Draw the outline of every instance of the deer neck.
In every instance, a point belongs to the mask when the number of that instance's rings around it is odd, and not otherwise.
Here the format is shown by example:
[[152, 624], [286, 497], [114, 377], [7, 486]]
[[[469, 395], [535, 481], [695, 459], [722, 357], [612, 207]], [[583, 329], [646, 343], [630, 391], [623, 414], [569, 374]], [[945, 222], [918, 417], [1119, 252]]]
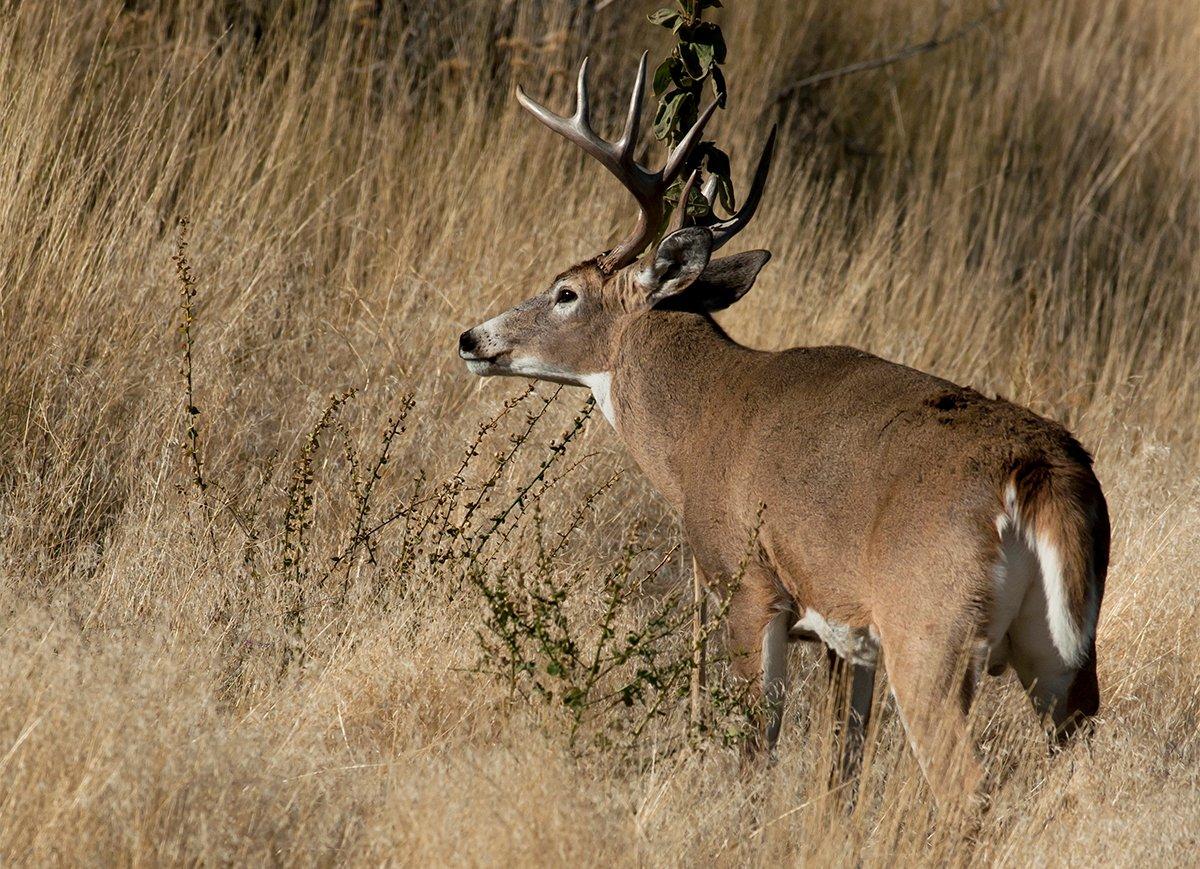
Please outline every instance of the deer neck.
[[642, 470], [672, 503], [681, 500], [688, 476], [705, 472], [699, 467], [714, 458], [710, 427], [727, 423], [721, 408], [724, 394], [747, 358], [758, 354], [731, 340], [709, 316], [685, 312], [652, 310], [633, 318], [618, 336], [614, 365], [602, 390], [594, 390], [598, 403]]

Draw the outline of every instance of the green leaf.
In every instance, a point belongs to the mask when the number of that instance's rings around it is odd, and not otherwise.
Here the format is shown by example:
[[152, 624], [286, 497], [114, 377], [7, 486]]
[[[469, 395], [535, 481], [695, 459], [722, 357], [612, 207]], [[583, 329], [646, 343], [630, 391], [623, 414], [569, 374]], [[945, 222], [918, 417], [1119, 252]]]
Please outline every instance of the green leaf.
[[[703, 218], [711, 215], [711, 209], [700, 188], [698, 183], [691, 190], [687, 205], [687, 216], [694, 218]], [[664, 196], [664, 200], [668, 207], [673, 210], [676, 206], [681, 195], [685, 180], [681, 178], [673, 182], [669, 187]]]
[[687, 205], [687, 214], [692, 217], [697, 218], [703, 218], [709, 216], [711, 212], [710, 204], [708, 203], [698, 185], [695, 185], [690, 193]]
[[660, 97], [673, 83], [673, 78], [671, 74], [671, 65], [675, 58], [669, 57], [658, 66], [654, 74], [653, 81], [653, 90], [655, 95]]
[[709, 46], [717, 63], [722, 63], [726, 62], [727, 47], [720, 27], [714, 23], [708, 22], [700, 22], [681, 29], [680, 38], [694, 44]]
[[719, 67], [714, 66], [710, 72], [710, 81], [718, 107], [725, 108], [727, 97], [727, 91], [726, 82], [723, 74]]
[[694, 103], [690, 93], [679, 90], [673, 90], [665, 95], [661, 100], [655, 117], [654, 128], [654, 134], [659, 140], [667, 139], [679, 126], [681, 113], [686, 113], [689, 98]]
[[675, 91], [662, 98], [656, 110], [653, 127], [653, 132], [656, 138], [660, 140], [666, 139], [670, 133], [678, 107], [676, 98], [681, 92]]
[[696, 121], [698, 117], [698, 103], [696, 95], [689, 91], [684, 91], [679, 101], [679, 105], [675, 118], [675, 135], [680, 138]]
[[713, 53], [718, 64], [724, 64], [727, 52], [725, 45], [725, 36], [719, 27], [711, 22], [702, 22], [696, 25], [696, 31], [692, 40], [713, 46]]
[[655, 71], [653, 86], [656, 96], [660, 96], [671, 86], [685, 90], [692, 87], [696, 84], [686, 73], [680, 60], [676, 56], [672, 55], [663, 61]]
[[702, 80], [708, 68], [703, 66], [698, 58], [696, 45], [689, 42], [681, 42], [678, 46], [679, 55], [683, 65], [684, 70], [689, 77], [697, 81]]
[[705, 169], [710, 173], [725, 177], [729, 177], [731, 173], [729, 157], [725, 152], [716, 146], [714, 142], [705, 142], [703, 148]]
[[669, 207], [673, 208], [678, 201], [684, 181], [678, 178], [670, 184], [664, 194], [664, 201]]
[[648, 16], [648, 20], [653, 24], [665, 27], [674, 30], [680, 23], [682, 19], [679, 12], [668, 7], [664, 7], [656, 10]]
[[722, 6], [721, 0], [697, 0], [697, 7], [700, 11], [706, 8], [721, 8]]
[[732, 214], [735, 210], [735, 200], [732, 182], [728, 176], [718, 176], [717, 193], [717, 198], [723, 208], [728, 213]]
[[713, 68], [715, 58], [713, 46], [702, 43], [694, 43], [693, 47], [698, 63], [703, 70], [707, 72]]

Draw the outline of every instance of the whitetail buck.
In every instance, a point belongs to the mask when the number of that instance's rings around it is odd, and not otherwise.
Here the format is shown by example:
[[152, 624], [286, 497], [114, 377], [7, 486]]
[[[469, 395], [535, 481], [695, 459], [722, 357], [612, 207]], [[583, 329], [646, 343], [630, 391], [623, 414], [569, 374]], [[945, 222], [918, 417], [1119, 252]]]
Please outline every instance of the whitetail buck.
[[[853, 668], [851, 723], [866, 725], [880, 650], [904, 726], [929, 784], [940, 801], [975, 793], [983, 773], [966, 730], [966, 714], [979, 676], [1013, 667], [1040, 714], [1050, 716], [1060, 738], [1098, 710], [1095, 634], [1107, 567], [1109, 531], [1106, 503], [1086, 452], [1064, 428], [1023, 408], [849, 347], [804, 347], [781, 352], [754, 351], [733, 341], [710, 316], [743, 297], [770, 256], [762, 250], [712, 258], [754, 215], [770, 166], [774, 133], [763, 150], [747, 200], [733, 216], [690, 227], [678, 208], [663, 239], [665, 189], [679, 175], [714, 108], [710, 105], [656, 173], [634, 162], [646, 68], [643, 56], [622, 137], [612, 144], [590, 127], [585, 62], [580, 71], [575, 114], [557, 117], [518, 90], [518, 99], [537, 119], [593, 156], [623, 183], [641, 207], [637, 227], [619, 246], [559, 273], [544, 292], [460, 335], [459, 354], [477, 375], [515, 375], [589, 387], [605, 416], [654, 485], [681, 514], [697, 574], [709, 588], [731, 594], [728, 631], [735, 669], [764, 692], [764, 743], [773, 747], [780, 728], [788, 639], [819, 638]], [[730, 588], [753, 537], [757, 540], [737, 588]]]

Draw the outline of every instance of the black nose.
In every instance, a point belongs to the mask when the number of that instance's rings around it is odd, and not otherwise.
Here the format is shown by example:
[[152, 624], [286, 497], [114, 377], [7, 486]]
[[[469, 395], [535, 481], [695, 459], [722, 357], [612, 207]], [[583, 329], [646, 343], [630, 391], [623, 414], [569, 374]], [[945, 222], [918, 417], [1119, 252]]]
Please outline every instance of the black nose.
[[462, 333], [459, 338], [459, 350], [461, 354], [473, 354], [477, 347], [477, 341], [471, 329]]

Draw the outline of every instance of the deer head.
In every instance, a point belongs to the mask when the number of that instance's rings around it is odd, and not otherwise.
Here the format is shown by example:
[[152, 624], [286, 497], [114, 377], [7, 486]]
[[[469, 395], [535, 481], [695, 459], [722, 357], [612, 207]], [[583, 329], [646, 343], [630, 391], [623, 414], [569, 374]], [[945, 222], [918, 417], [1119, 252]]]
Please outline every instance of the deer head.
[[[603, 139], [590, 127], [586, 58], [579, 69], [576, 110], [570, 118], [554, 114], [517, 89], [517, 101], [538, 120], [594, 157], [623, 184], [640, 206], [635, 228], [618, 245], [557, 275], [546, 290], [459, 336], [459, 353], [474, 374], [524, 376], [575, 385], [587, 385], [591, 377], [609, 371], [616, 342], [627, 319], [657, 308], [709, 313], [729, 306], [747, 292], [770, 255], [760, 250], [714, 260], [711, 255], [747, 225], [757, 209], [770, 166], [775, 136], [774, 128], [763, 149], [748, 196], [740, 209], [723, 220], [715, 216], [704, 226], [687, 226], [686, 205], [697, 174], [690, 176], [661, 241], [638, 263], [639, 258], [664, 228], [664, 195], [686, 166], [717, 104], [710, 104], [656, 172], [635, 161], [648, 59], [642, 54], [623, 132], [615, 143]], [[702, 192], [710, 202], [715, 201], [715, 179]]]

